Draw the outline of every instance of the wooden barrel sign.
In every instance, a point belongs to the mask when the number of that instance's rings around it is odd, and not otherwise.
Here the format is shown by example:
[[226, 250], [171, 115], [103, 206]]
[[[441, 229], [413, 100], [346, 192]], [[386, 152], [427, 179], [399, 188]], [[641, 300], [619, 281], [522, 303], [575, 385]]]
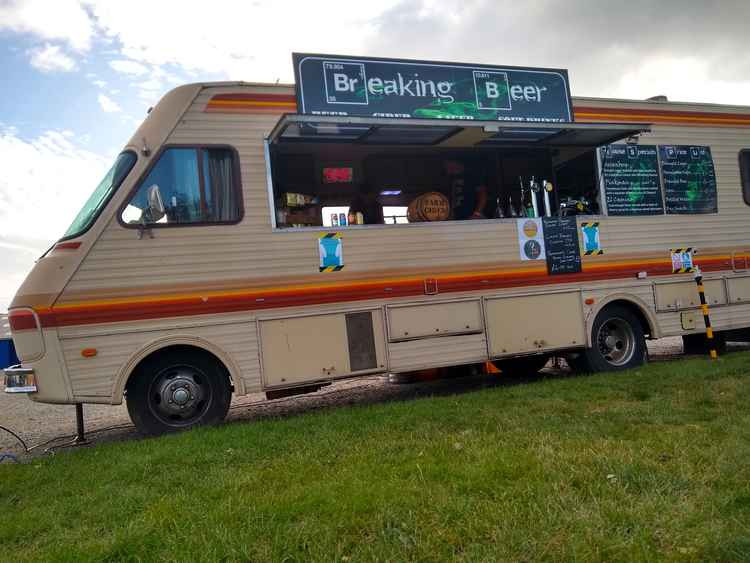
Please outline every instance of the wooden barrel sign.
[[442, 221], [447, 220], [450, 214], [450, 204], [448, 198], [440, 192], [428, 192], [417, 197], [412, 203], [407, 210], [407, 216], [409, 216], [409, 210], [413, 208], [413, 215], [417, 221]]
[[418, 215], [417, 210], [417, 206], [419, 198], [415, 198], [415, 199], [411, 201], [407, 208], [407, 218], [408, 222], [412, 223], [416, 222], [420, 222], [421, 220]]
[[448, 198], [440, 192], [429, 192], [419, 196], [419, 202], [417, 207], [419, 215], [426, 221], [442, 221], [447, 220], [450, 214], [450, 204]]

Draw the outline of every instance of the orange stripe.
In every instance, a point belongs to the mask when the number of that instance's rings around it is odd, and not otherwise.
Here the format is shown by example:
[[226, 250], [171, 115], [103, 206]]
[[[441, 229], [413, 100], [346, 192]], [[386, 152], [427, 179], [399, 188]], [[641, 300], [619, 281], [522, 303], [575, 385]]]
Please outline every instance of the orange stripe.
[[638, 122], [648, 122], [707, 125], [740, 126], [750, 126], [750, 114], [740, 114], [704, 112], [697, 112], [662, 110], [614, 108], [575, 107], [574, 111], [575, 119], [581, 121], [615, 121]]
[[[440, 293], [463, 292], [590, 281], [600, 281], [633, 277], [640, 271], [647, 271], [650, 276], [672, 275], [671, 261], [662, 259], [627, 260], [617, 263], [585, 263], [583, 272], [561, 276], [549, 276], [544, 266], [508, 271], [504, 270], [436, 276], [423, 276], [332, 284], [287, 287], [281, 289], [269, 287], [251, 291], [244, 290], [168, 295], [156, 297], [93, 301], [61, 305], [37, 310], [43, 327], [66, 326], [257, 310], [276, 308], [424, 295], [424, 277], [436, 279]], [[731, 268], [731, 259], [726, 256], [700, 257], [700, 266], [705, 271], [716, 271]]]

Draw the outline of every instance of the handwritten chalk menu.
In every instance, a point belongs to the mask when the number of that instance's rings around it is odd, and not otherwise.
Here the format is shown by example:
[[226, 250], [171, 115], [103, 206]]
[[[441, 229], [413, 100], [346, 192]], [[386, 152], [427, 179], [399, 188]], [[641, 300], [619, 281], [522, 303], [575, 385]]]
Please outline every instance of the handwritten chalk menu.
[[688, 146], [660, 145], [659, 149], [661, 165], [661, 171], [664, 184], [666, 211], [670, 214], [691, 214], [714, 213], [718, 212], [715, 171], [710, 148], [705, 146]]
[[581, 260], [576, 219], [573, 215], [566, 217], [542, 217], [547, 266], [549, 275], [581, 272]]
[[656, 145], [625, 145], [620, 144], [600, 147], [601, 178], [603, 183], [607, 211], [609, 215], [617, 216], [630, 215], [654, 215], [663, 213], [663, 208]]

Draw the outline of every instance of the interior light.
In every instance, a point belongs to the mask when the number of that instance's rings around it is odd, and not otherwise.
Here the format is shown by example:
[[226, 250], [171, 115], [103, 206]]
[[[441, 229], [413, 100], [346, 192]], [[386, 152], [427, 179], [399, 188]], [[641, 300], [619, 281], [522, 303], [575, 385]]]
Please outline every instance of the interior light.
[[379, 195], [386, 196], [397, 196], [401, 194], [403, 190], [382, 190]]

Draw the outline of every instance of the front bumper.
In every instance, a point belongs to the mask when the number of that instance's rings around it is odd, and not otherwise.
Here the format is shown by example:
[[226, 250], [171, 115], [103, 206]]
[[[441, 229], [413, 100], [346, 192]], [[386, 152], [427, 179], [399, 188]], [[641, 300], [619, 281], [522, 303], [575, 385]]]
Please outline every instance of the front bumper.
[[36, 380], [34, 369], [25, 367], [19, 364], [4, 369], [5, 383], [5, 393], [28, 393], [37, 391]]

